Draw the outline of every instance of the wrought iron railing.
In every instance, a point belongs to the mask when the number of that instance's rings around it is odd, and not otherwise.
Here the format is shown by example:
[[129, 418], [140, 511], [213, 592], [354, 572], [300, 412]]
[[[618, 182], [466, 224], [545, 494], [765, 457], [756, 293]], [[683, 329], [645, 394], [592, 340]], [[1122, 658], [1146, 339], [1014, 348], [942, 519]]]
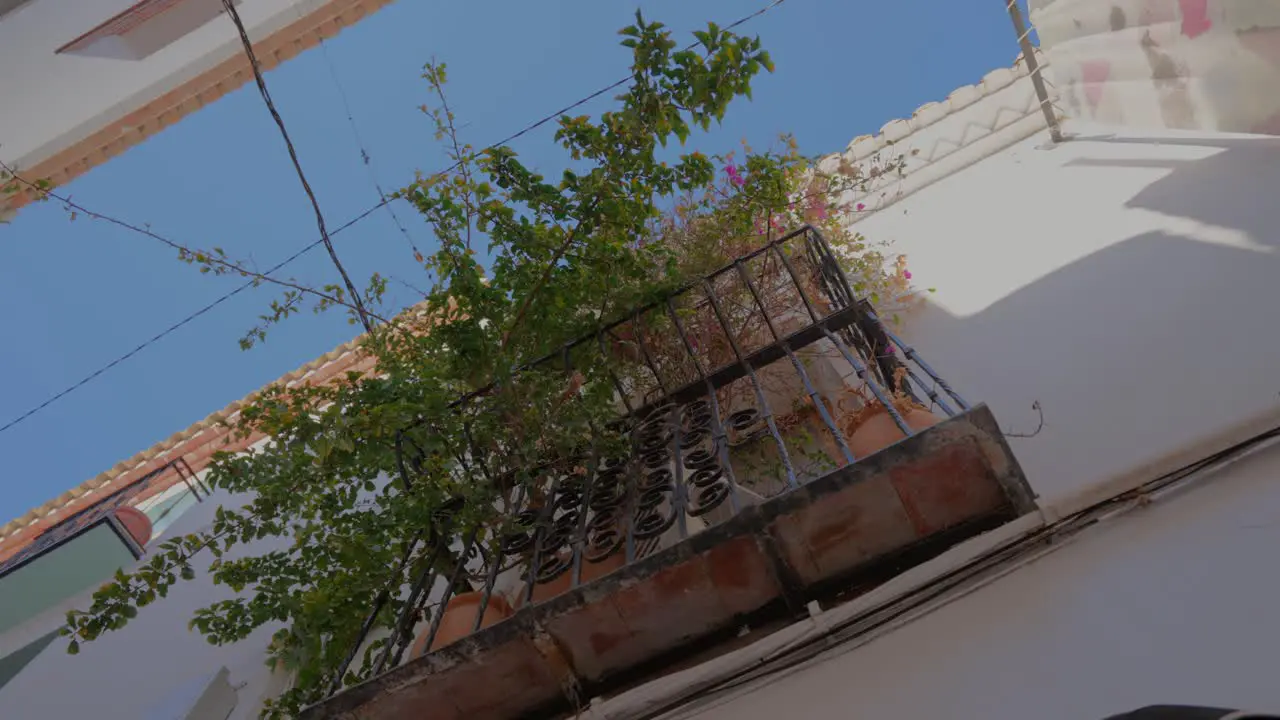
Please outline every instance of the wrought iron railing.
[[[403, 550], [396, 578], [375, 600], [358, 637], [331, 678], [329, 693], [499, 621], [518, 609], [545, 601], [734, 516], [741, 510], [857, 461], [847, 422], [852, 416], [880, 411], [905, 438], [921, 426], [906, 416], [918, 410], [949, 416], [968, 409], [970, 405], [876, 315], [868, 302], [858, 300], [836, 254], [815, 229], [805, 227], [767, 244], [530, 365], [554, 365], [568, 374], [585, 352], [603, 354], [624, 370], [609, 372], [631, 452], [607, 456], [594, 447], [568, 463], [552, 463], [532, 469], [533, 482], [516, 487], [511, 509], [501, 522], [470, 528], [453, 521], [463, 502], [443, 509]], [[464, 474], [495, 486], [504, 486], [477, 453], [456, 455]], [[412, 450], [405, 451], [401, 469], [407, 484], [415, 466]]]

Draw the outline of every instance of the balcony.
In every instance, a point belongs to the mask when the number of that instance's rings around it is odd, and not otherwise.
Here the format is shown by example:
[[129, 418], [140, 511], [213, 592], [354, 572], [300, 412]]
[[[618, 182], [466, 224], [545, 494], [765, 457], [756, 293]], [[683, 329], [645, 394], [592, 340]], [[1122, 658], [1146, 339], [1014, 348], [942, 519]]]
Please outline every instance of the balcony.
[[[534, 364], [573, 377], [574, 359], [595, 352], [611, 359], [611, 380], [630, 451], [610, 454], [594, 446], [566, 463], [545, 463], [530, 474], [535, 481], [517, 486], [476, 466], [463, 469], [508, 493], [504, 519], [483, 527], [465, 527], [447, 512], [405, 554], [403, 567], [427, 568], [374, 598], [361, 635], [333, 674], [328, 696], [303, 712], [304, 718], [506, 718], [554, 716], [722, 651], [745, 634], [805, 616], [807, 604], [845, 601], [963, 541], [1035, 509], [1033, 495], [988, 408], [967, 403], [919, 355], [885, 326], [867, 303], [858, 301], [832, 250], [815, 230], [805, 228], [779, 239]], [[446, 548], [458, 559], [450, 568], [412, 560]], [[405, 475], [412, 476], [415, 457], [406, 449]]]

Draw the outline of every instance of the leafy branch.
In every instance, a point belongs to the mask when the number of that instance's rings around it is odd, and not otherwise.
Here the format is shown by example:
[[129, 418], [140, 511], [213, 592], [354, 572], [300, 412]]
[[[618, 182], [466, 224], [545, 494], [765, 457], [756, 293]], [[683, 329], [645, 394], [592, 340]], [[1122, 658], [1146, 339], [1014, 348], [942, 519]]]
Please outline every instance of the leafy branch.
[[[255, 287], [265, 283], [282, 287], [297, 294], [315, 297], [325, 307], [336, 306], [345, 307], [355, 313], [360, 311], [359, 305], [353, 302], [342, 288], [332, 285], [317, 289], [299, 283], [291, 279], [283, 280], [255, 270], [246, 263], [231, 260], [223, 248], [202, 249], [189, 246], [164, 236], [145, 226], [141, 226], [92, 209], [56, 192], [46, 183], [29, 180], [0, 160], [0, 169], [14, 182], [27, 189], [41, 193], [42, 197], [58, 201], [71, 212], [93, 219], [103, 221], [157, 241], [177, 251], [179, 261], [200, 267], [200, 272], [216, 275], [234, 275], [252, 280]], [[385, 323], [390, 322], [381, 316], [370, 314], [373, 318]]]
[[[429, 63], [423, 75], [437, 108], [426, 110], [455, 164], [448, 172], [417, 179], [395, 194], [411, 202], [434, 232], [439, 247], [428, 257], [415, 258], [433, 274], [421, 305], [392, 324], [403, 332], [367, 332], [361, 348], [378, 363], [375, 374], [352, 373], [321, 386], [270, 387], [244, 406], [233, 426], [237, 437], [268, 435], [273, 442], [254, 452], [216, 455], [207, 482], [245, 501], [241, 508], [220, 508], [209, 530], [160, 543], [147, 563], [96, 591], [90, 608], [69, 615], [65, 634], [80, 644], [122, 627], [181, 579], [194, 576], [196, 555], [210, 553], [209, 575], [237, 595], [196, 611], [191, 626], [214, 643], [238, 642], [262, 627], [276, 627], [269, 656], [294, 672], [294, 687], [265, 710], [280, 717], [369, 672], [371, 649], [402, 640], [396, 618], [421, 613], [399, 589], [442, 563], [470, 578], [466, 556], [439, 560], [441, 542], [466, 537], [495, 556], [517, 513], [546, 492], [547, 478], [572, 474], [585, 465], [584, 447], [606, 459], [627, 449], [616, 427], [620, 383], [631, 383], [637, 369], [570, 342], [599, 329], [610, 311], [665, 292], [709, 263], [723, 262], [760, 239], [755, 225], [765, 217], [794, 224], [819, 207], [799, 198], [823, 189], [823, 213], [832, 187], [808, 187], [813, 169], [794, 153], [748, 153], [724, 183], [716, 159], [682, 146], [723, 118], [732, 100], [750, 96], [752, 79], [773, 66], [759, 41], [710, 24], [687, 49], [678, 49], [668, 30], [639, 16], [620, 33], [631, 56], [631, 78], [613, 108], [598, 117], [559, 117], [555, 141], [565, 154], [565, 169], [552, 179], [535, 172], [507, 146], [476, 151], [461, 140], [445, 92], [445, 66]], [[311, 306], [317, 313], [340, 306], [356, 314], [380, 301], [387, 281], [375, 275], [360, 294], [344, 283], [315, 290], [263, 277], [285, 289], [245, 340], [252, 345], [271, 326]], [[218, 272], [248, 272], [219, 253], [200, 253], [175, 243], [181, 258]], [[365, 661], [343, 674], [346, 657], [360, 644], [366, 622], [397, 635], [363, 645]], [[846, 251], [867, 259], [864, 276], [881, 284], [884, 264], [849, 234]], [[490, 560], [528, 576], [531, 558], [518, 555]], [[532, 364], [531, 360], [562, 353], [563, 363]], [[419, 542], [424, 531], [439, 536], [440, 543]], [[369, 602], [377, 596], [387, 600], [375, 614]], [[476, 259], [484, 248], [487, 268]]]

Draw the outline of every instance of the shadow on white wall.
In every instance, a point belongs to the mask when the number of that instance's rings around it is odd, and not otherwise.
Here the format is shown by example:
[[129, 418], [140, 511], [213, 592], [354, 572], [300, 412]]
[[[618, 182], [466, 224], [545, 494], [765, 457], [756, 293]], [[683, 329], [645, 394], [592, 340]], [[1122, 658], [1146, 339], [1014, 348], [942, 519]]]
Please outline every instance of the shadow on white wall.
[[[987, 159], [1010, 167], [960, 174], [904, 202], [909, 217], [967, 206], [945, 199], [943, 193], [974, 195], [971, 183], [985, 181], [985, 204], [967, 203], [973, 208], [949, 236], [912, 238], [912, 260], [928, 262], [938, 252], [948, 261], [934, 266], [940, 292], [911, 314], [905, 333], [970, 400], [989, 402], [1007, 430], [1020, 435], [1036, 428], [1035, 400], [1043, 409], [1046, 425], [1034, 438], [1012, 438], [1013, 447], [1037, 492], [1049, 499], [1072, 494], [1088, 486], [1132, 473], [1150, 474], [1250, 426], [1275, 422], [1280, 404], [1280, 236], [1280, 139], [1253, 137], [1125, 137], [1085, 136], [1049, 151], [1019, 146], [1020, 157]], [[942, 306], [966, 295], [995, 297], [989, 286], [1008, 283], [1014, 290], [991, 302], [971, 302], [976, 311], [961, 317]], [[919, 233], [921, 223], [900, 218], [882, 229]], [[1134, 184], [1135, 171], [1159, 173], [1155, 181]], [[1068, 259], [1043, 273], [1046, 256]], [[1099, 191], [1098, 186], [1119, 177], [1113, 192]], [[963, 242], [963, 254], [943, 247]]]

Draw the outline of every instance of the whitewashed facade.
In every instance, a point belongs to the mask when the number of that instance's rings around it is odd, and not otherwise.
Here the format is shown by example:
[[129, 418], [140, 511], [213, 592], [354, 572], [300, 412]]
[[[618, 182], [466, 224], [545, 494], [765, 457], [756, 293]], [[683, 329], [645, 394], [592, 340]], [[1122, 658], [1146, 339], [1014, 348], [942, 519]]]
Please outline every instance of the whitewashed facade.
[[[1280, 177], [1280, 138], [1207, 131], [1117, 128], [1066, 120], [1067, 142], [1052, 145], [1029, 82], [1001, 71], [851, 145], [846, 157], [859, 160], [891, 140], [913, 159], [906, 178], [877, 187], [857, 229], [909, 256], [915, 282], [937, 290], [905, 318], [905, 334], [959, 389], [991, 405], [1043, 506], [1041, 512], [970, 542], [845, 606], [812, 609], [812, 619], [734, 653], [592, 707], [591, 718], [729, 718], [826, 717], [1074, 720], [1100, 718], [1160, 703], [1280, 711], [1280, 693], [1270, 657], [1280, 638], [1268, 600], [1280, 587], [1268, 560], [1280, 521], [1280, 450], [1257, 436], [1280, 425], [1279, 340], [1268, 330], [1280, 301], [1276, 279], [1280, 217], [1270, 190]], [[1203, 468], [1187, 467], [1242, 442], [1250, 447]], [[679, 710], [653, 713], [684, 693], [696, 698]], [[960, 572], [954, 587], [938, 584]]]
[[[745, 647], [583, 709], [584, 719], [825, 717], [1090, 720], [1152, 704], [1173, 703], [1280, 710], [1271, 651], [1280, 639], [1269, 600], [1280, 584], [1270, 569], [1271, 536], [1280, 530], [1280, 451], [1255, 438], [1280, 423], [1280, 335], [1270, 331], [1280, 298], [1276, 269], [1280, 205], [1272, 199], [1280, 176], [1280, 139], [1209, 131], [1135, 130], [1065, 121], [1066, 142], [1052, 144], [1025, 68], [1004, 69], [850, 145], [846, 156], [856, 163], [892, 141], [909, 159], [906, 176], [872, 188], [856, 229], [908, 256], [915, 283], [937, 290], [904, 316], [904, 334], [967, 396], [991, 405], [1040, 500], [1041, 510], [953, 549], [853, 602], [831, 608], [811, 607], [812, 617]], [[140, 615], [135, 623], [68, 658], [57, 643], [44, 651], [0, 692], [0, 705], [22, 718], [252, 717], [264, 695], [285, 682], [262, 667], [267, 632], [234, 647], [213, 648], [185, 628], [192, 609], [216, 599], [217, 589], [201, 578]], [[228, 715], [184, 713], [206, 689], [225, 686], [235, 695]], [[213, 501], [193, 506], [168, 532], [186, 532], [209, 523]], [[1250, 448], [1203, 467], [1187, 467], [1243, 442]], [[0, 657], [33, 635], [0, 635]]]

